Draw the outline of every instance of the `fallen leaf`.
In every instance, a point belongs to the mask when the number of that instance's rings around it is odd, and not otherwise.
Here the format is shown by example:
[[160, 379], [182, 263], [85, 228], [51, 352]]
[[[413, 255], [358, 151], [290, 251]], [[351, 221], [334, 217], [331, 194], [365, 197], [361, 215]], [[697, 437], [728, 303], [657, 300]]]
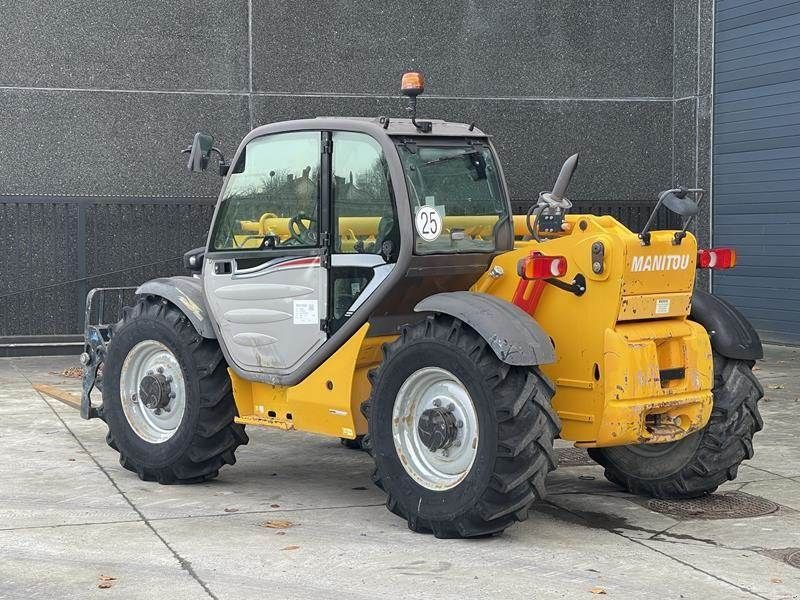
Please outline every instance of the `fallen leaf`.
[[292, 545], [282, 548], [282, 550], [296, 550], [300, 548], [300, 546], [296, 545]]
[[598, 587], [594, 587], [589, 590], [592, 594], [601, 595], [605, 595], [608, 593], [602, 588]]
[[237, 512], [239, 510], [238, 508], [228, 507], [229, 508], [224, 508], [224, 512], [229, 513]]
[[784, 389], [784, 385], [782, 384], [772, 384], [768, 386], [769, 388], [775, 390]]
[[54, 372], [50, 372], [50, 374], [57, 375], [64, 377], [75, 379], [80, 379], [83, 375], [83, 368], [75, 366], [76, 367], [69, 367], [58, 373]]
[[276, 520], [267, 520], [260, 525], [263, 527], [275, 529], [285, 529], [295, 526], [291, 521], [278, 519]]
[[273, 508], [278, 508], [281, 506], [278, 504], [271, 504], [270, 507]]
[[784, 582], [779, 578], [773, 578], [771, 580], [770, 579], [771, 583], [779, 584]]
[[114, 582], [110, 581], [103, 581], [99, 583], [97, 587], [100, 589], [108, 589], [112, 587]]
[[99, 579], [102, 581], [114, 581], [118, 578], [112, 576], [104, 575], [100, 574]]

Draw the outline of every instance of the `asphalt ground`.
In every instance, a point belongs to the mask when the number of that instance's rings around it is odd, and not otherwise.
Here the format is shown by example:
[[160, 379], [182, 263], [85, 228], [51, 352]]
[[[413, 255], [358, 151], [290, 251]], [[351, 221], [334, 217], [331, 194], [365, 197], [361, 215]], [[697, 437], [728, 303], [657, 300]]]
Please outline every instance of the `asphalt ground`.
[[[76, 410], [33, 390], [32, 383], [47, 383], [78, 392], [80, 382], [61, 373], [78, 363], [72, 357], [0, 358], [0, 598], [240, 599], [249, 598], [434, 598], [438, 600], [480, 598], [800, 598], [800, 349], [770, 346], [756, 368], [767, 395], [760, 406], [766, 427], [755, 439], [755, 457], [742, 465], [738, 478], [719, 489], [726, 494], [703, 504], [665, 508], [687, 512], [681, 516], [655, 511], [649, 501], [626, 494], [605, 480], [601, 468], [588, 462], [586, 455], [559, 443], [562, 465], [548, 477], [549, 497], [532, 511], [529, 520], [494, 538], [479, 540], [440, 540], [408, 531], [406, 524], [385, 509], [383, 494], [370, 483], [371, 459], [367, 454], [342, 447], [337, 440], [299, 433], [249, 428], [250, 444], [239, 449], [237, 465], [223, 469], [218, 480], [194, 486], [164, 486], [144, 482], [119, 466], [117, 454], [105, 444], [105, 423], [81, 420]], [[729, 519], [708, 519], [721, 506]]]

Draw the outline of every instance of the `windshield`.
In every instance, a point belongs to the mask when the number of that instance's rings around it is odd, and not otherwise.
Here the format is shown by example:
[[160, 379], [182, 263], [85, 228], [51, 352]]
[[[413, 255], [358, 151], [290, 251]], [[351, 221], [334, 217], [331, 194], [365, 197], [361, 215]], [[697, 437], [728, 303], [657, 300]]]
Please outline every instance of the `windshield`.
[[494, 230], [500, 219], [508, 216], [507, 207], [500, 183], [495, 160], [488, 146], [477, 144], [436, 145], [400, 143], [398, 149], [404, 168], [415, 227], [415, 252], [421, 254], [459, 252], [489, 252], [495, 250]]

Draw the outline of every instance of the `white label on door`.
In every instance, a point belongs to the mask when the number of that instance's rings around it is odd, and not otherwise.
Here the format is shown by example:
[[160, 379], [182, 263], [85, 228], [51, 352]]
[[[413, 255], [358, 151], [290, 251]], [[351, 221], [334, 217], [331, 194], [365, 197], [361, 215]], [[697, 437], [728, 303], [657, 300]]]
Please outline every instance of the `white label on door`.
[[656, 299], [655, 314], [668, 314], [670, 311], [670, 299], [662, 299]]
[[433, 206], [426, 205], [417, 208], [415, 218], [415, 227], [418, 234], [424, 241], [434, 241], [441, 235], [442, 229], [442, 217]]
[[293, 323], [296, 325], [319, 325], [318, 300], [293, 300]]

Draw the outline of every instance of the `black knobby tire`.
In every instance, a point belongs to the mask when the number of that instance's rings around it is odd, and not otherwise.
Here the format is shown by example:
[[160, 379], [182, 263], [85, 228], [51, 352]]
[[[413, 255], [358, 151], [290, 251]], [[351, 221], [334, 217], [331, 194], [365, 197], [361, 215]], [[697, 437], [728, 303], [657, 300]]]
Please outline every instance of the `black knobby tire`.
[[340, 438], [340, 442], [342, 446], [349, 449], [361, 451], [366, 449], [364, 442], [364, 435], [359, 435], [354, 439]]
[[753, 456], [752, 440], [755, 433], [761, 430], [763, 425], [757, 404], [763, 395], [763, 390], [752, 371], [753, 362], [730, 359], [714, 353], [715, 384], [713, 391], [713, 409], [708, 423], [705, 428], [679, 441], [662, 444], [589, 449], [589, 455], [604, 467], [607, 479], [633, 493], [649, 497], [669, 499], [694, 498], [714, 492], [720, 484], [736, 478], [740, 462]]
[[[120, 454], [120, 465], [136, 473], [143, 480], [166, 484], [202, 482], [216, 477], [224, 464], [234, 464], [236, 447], [249, 442], [243, 425], [234, 423], [235, 407], [227, 365], [216, 341], [201, 337], [185, 316], [173, 305], [157, 297], [144, 297], [132, 307], [126, 308], [122, 320], [114, 326], [104, 365], [103, 418], [108, 425], [107, 444]], [[178, 360], [186, 387], [186, 406], [184, 415], [173, 436], [162, 443], [150, 443], [138, 435], [131, 426], [122, 409], [120, 394], [120, 372], [128, 352], [138, 343], [145, 340], [155, 340], [165, 345]]]
[[[552, 442], [560, 430], [560, 422], [550, 403], [555, 389], [537, 368], [513, 366], [502, 363], [478, 334], [460, 321], [444, 315], [435, 315], [404, 329], [396, 340], [384, 345], [382, 365], [370, 373], [373, 393], [361, 408], [370, 426], [365, 446], [376, 461], [373, 482], [387, 493], [387, 508], [407, 521], [410, 530], [432, 534], [440, 538], [478, 537], [499, 533], [515, 522], [526, 519], [531, 503], [545, 496], [545, 477], [557, 464]], [[425, 367], [440, 367], [457, 376], [466, 388], [476, 409], [479, 426], [477, 453], [472, 467], [456, 486], [443, 491], [429, 489], [417, 483], [404, 468], [395, 446], [392, 433], [392, 412], [399, 388], [411, 374]]]

